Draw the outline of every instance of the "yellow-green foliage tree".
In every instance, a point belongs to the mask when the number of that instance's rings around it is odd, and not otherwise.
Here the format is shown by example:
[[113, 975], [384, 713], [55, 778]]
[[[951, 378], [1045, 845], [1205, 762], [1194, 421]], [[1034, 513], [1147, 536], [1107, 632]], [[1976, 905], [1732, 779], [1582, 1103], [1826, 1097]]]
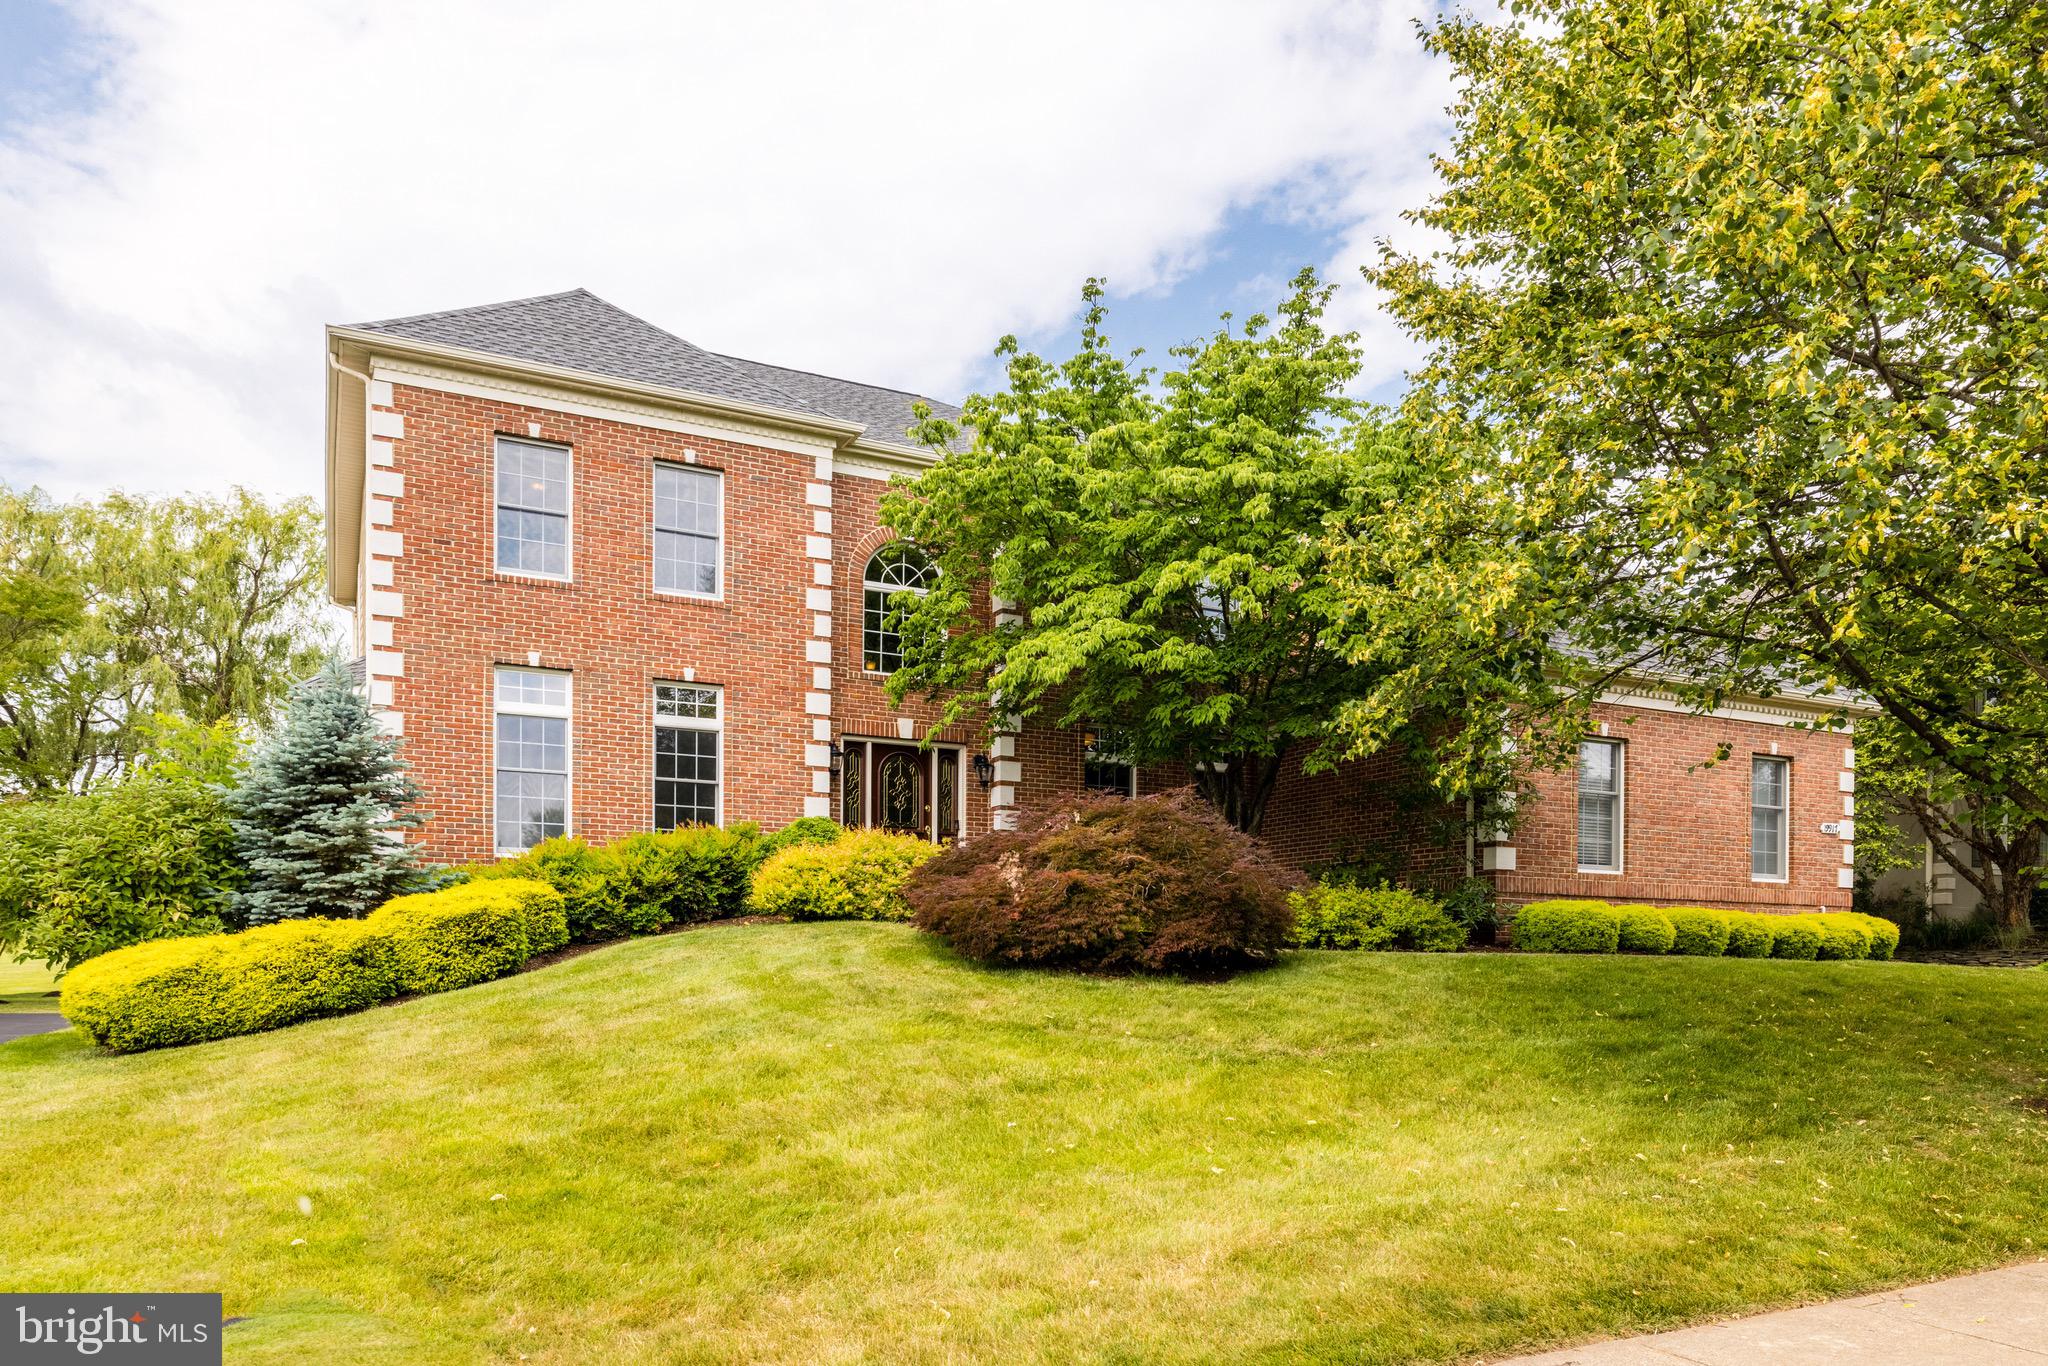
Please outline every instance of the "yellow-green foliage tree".
[[[1454, 17], [1425, 31], [1426, 46], [1455, 66], [1461, 87], [1439, 195], [1414, 215], [1448, 244], [1429, 256], [1387, 255], [1367, 273], [1428, 353], [1405, 413], [1438, 483], [1408, 506], [1405, 533], [1347, 545], [1359, 652], [1420, 639], [1445, 663], [1500, 660], [1560, 634], [1568, 644], [1545, 667], [1582, 683], [1631, 666], [1688, 677], [1695, 701], [1790, 685], [1857, 691], [1883, 710], [1864, 730], [1892, 788], [1975, 802], [1974, 823], [2011, 831], [2048, 817], [2048, 278], [2048, 66], [2048, 7], [1980, 0], [1532, 0], [1501, 24]], [[1347, 712], [1359, 743], [1370, 743], [1441, 670], [1391, 678]], [[2023, 914], [2020, 887], [2000, 909]]]
[[0, 487], [0, 791], [42, 798], [70, 792], [127, 769], [147, 748], [150, 718], [163, 713], [203, 725], [269, 723], [292, 685], [317, 668], [332, 629], [322, 620], [324, 563], [320, 512], [309, 498], [273, 504], [240, 489], [222, 498], [139, 498], [116, 493], [96, 501], [56, 502], [34, 488], [23, 493]]

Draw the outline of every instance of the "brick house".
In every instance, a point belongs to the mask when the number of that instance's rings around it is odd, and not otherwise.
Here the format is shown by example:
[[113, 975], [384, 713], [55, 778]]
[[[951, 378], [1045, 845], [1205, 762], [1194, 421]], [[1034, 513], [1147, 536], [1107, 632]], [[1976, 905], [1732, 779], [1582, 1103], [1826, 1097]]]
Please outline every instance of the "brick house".
[[[474, 861], [568, 831], [602, 841], [642, 829], [755, 819], [771, 829], [804, 815], [968, 839], [1084, 788], [1152, 792], [1181, 782], [1170, 770], [1135, 772], [1080, 731], [936, 726], [936, 710], [914, 699], [892, 707], [883, 688], [897, 653], [881, 604], [929, 570], [878, 523], [878, 499], [892, 476], [913, 476], [936, 458], [907, 438], [915, 395], [711, 353], [581, 291], [328, 330], [326, 493], [330, 592], [354, 613], [354, 636], [382, 722], [402, 740], [431, 817], [417, 836], [437, 860]], [[1760, 699], [1697, 716], [1648, 681], [1606, 697], [1575, 772], [1543, 773], [1510, 845], [1403, 799], [1412, 784], [1390, 755], [1310, 777], [1291, 767], [1271, 804], [1265, 839], [1295, 865], [1371, 857], [1426, 877], [1491, 876], [1505, 901], [1576, 895], [1788, 909], [1846, 906], [1852, 879], [1853, 753], [1844, 734], [1798, 728], [1832, 708], [1801, 696]], [[1700, 766], [1724, 744], [1730, 761]]]

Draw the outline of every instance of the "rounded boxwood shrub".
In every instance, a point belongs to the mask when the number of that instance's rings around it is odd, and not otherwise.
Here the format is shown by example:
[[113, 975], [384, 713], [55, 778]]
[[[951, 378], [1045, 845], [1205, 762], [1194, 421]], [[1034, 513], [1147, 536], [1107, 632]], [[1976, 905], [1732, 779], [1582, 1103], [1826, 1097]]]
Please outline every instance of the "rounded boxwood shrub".
[[921, 838], [872, 830], [850, 832], [830, 843], [796, 843], [770, 856], [755, 874], [747, 905], [758, 913], [807, 920], [847, 919], [900, 920], [908, 918], [910, 908], [904, 898], [904, 885], [912, 870], [938, 853], [938, 847]]
[[1466, 944], [1469, 932], [1441, 904], [1408, 890], [1384, 885], [1369, 888], [1350, 885], [1320, 885], [1291, 894], [1288, 902], [1295, 915], [1293, 942], [1302, 948], [1352, 950], [1415, 950], [1429, 952], [1455, 952]]
[[1851, 912], [1870, 936], [1869, 957], [1874, 960], [1889, 960], [1893, 958], [1899, 943], [1901, 934], [1900, 926], [1895, 922], [1883, 917]]
[[1759, 916], [1769, 924], [1772, 937], [1771, 957], [1798, 960], [1814, 960], [1820, 956], [1821, 932], [1810, 922], [1812, 918], [1802, 915], [1779, 914]]
[[1732, 928], [1728, 913], [1697, 907], [1673, 907], [1666, 911], [1675, 932], [1671, 952], [1684, 956], [1721, 956], [1728, 952]]
[[1824, 960], [1855, 960], [1869, 957], [1871, 934], [1858, 923], [1853, 915], [1842, 912], [1801, 917], [1810, 924], [1819, 937], [1817, 957]]
[[1726, 951], [1727, 956], [1745, 958], [1766, 958], [1772, 956], [1775, 940], [1774, 917], [1750, 912], [1735, 911], [1726, 913], [1729, 935]]
[[1512, 929], [1514, 947], [1525, 951], [1567, 953], [1616, 953], [1620, 936], [1620, 917], [1609, 903], [1587, 900], [1554, 900], [1527, 904], [1515, 916]]
[[1613, 907], [1618, 920], [1617, 947], [1622, 951], [1658, 954], [1670, 953], [1675, 943], [1675, 927], [1669, 915], [1661, 908], [1645, 905], [1622, 905]]
[[970, 958], [992, 963], [1092, 970], [1214, 973], [1272, 961], [1286, 948], [1294, 926], [1287, 893], [1300, 881], [1250, 838], [1230, 826], [1190, 792], [1132, 799], [1106, 798], [1063, 804], [1016, 832], [997, 832], [948, 849], [919, 869], [905, 889], [916, 923]]

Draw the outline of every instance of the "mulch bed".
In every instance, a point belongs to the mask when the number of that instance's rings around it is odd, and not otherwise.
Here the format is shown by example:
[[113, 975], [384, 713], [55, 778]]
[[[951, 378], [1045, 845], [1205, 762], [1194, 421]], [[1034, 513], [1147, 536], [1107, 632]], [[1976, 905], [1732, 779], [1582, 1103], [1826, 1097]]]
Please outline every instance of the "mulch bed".
[[1901, 961], [1949, 965], [2032, 969], [2048, 962], [2048, 937], [2038, 935], [2019, 948], [2008, 951], [1992, 944], [1966, 949], [1900, 949], [1896, 956]]

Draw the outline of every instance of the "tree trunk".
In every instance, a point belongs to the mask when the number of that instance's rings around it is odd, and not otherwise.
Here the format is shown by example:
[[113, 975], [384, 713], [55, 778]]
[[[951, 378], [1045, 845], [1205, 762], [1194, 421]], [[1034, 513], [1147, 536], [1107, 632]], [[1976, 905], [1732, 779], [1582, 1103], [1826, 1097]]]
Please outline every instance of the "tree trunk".
[[2000, 930], [2011, 935], [2024, 935], [2031, 930], [2031, 905], [2036, 884], [2035, 879], [2013, 875], [2005, 869], [2001, 869], [1995, 898], [1990, 903], [1995, 912]]
[[1189, 770], [1197, 790], [1226, 821], [1242, 833], [1255, 837], [1260, 833], [1285, 755], [1263, 756], [1240, 754], [1219, 766], [1191, 760]]

